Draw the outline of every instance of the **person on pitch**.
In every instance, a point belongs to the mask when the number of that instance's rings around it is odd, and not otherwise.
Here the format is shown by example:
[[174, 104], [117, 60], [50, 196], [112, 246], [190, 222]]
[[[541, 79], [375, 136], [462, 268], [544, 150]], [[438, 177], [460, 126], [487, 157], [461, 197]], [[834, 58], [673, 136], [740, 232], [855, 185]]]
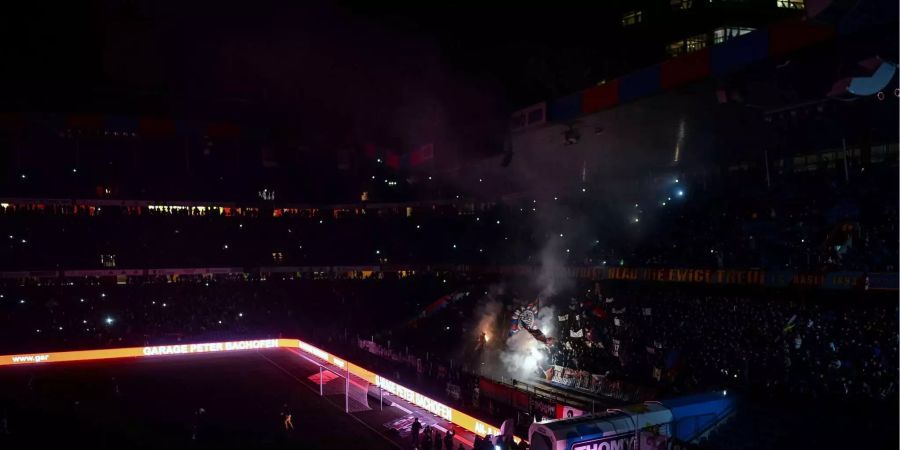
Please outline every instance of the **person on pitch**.
[[283, 424], [286, 431], [294, 430], [294, 426], [292, 420], [292, 413], [285, 402], [281, 415], [283, 420]]

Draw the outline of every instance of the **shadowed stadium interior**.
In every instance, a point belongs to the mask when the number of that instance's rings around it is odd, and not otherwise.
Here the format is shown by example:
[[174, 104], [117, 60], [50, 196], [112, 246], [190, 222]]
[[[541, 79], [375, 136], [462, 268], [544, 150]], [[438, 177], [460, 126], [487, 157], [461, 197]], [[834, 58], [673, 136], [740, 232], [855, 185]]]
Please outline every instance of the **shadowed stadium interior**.
[[900, 317], [898, 8], [895, 0], [634, 0], [508, 4], [455, 3], [399, 4], [347, 0], [247, 2], [100, 0], [83, 4], [9, 4], [0, 22], [0, 288], [0, 448], [264, 448], [464, 450], [743, 450], [897, 448]]

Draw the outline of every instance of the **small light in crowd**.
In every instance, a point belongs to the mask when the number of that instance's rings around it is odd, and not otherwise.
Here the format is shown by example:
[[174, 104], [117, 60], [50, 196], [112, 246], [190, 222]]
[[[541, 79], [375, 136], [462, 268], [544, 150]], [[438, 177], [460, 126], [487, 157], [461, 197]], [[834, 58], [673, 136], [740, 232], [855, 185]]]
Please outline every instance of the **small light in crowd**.
[[167, 305], [167, 303], [162, 303], [162, 307], [166, 307]]
[[324, 222], [324, 221], [320, 219], [319, 222], [319, 224], [323, 224]]
[[26, 303], [25, 302], [25, 301], [24, 299], [20, 299], [19, 303], [22, 304]]
[[675, 178], [674, 182], [677, 183], [679, 183], [679, 179], [677, 178]]
[[27, 243], [27, 240], [25, 239], [21, 239], [21, 243], [23, 244]]
[[532, 211], [536, 212], [536, 207], [531, 209], [534, 210]]
[[554, 196], [554, 200], [558, 200], [558, 197]]
[[381, 163], [382, 162], [381, 158], [377, 158], [377, 163]]
[[476, 221], [480, 221], [480, 218], [478, 217], [476, 217]]
[[805, 243], [805, 239], [801, 239], [801, 243]]
[[583, 193], [586, 192], [586, 188], [582, 188], [582, 191]]
[[634, 205], [635, 208], [639, 207], [639, 205], [640, 204], [636, 203]]
[[9, 235], [8, 238], [10, 239], [14, 239], [14, 236], [13, 235]]
[[445, 279], [443, 279], [443, 283], [447, 283], [447, 280]]
[[450, 326], [446, 326], [445, 329], [445, 330], [449, 331], [450, 330]]
[[420, 225], [416, 225], [416, 229], [420, 229], [421, 228]]
[[483, 179], [479, 178], [479, 182], [483, 182]]
[[479, 249], [479, 253], [482, 253], [483, 251], [483, 249]]
[[715, 253], [715, 251], [716, 250], [712, 249], [711, 248], [710, 253]]
[[561, 233], [559, 235], [560, 238], [564, 237], [564, 235], [565, 234]]
[[633, 219], [634, 223], [638, 223], [639, 222], [639, 218], [637, 217], [636, 217]]
[[218, 324], [222, 324], [222, 321], [220, 320], [219, 319]]
[[243, 229], [241, 228], [243, 228], [243, 224], [239, 224], [239, 228]]
[[72, 171], [72, 173], [77, 173], [77, 168], [73, 168]]
[[376, 250], [375, 252], [376, 254], [380, 254], [380, 250]]
[[87, 324], [87, 320], [82, 320], [82, 322], [83, 324]]
[[238, 316], [239, 317], [243, 317], [243, 313], [239, 313]]
[[106, 296], [106, 294], [105, 293], [101, 293], [101, 298], [105, 298]]
[[432, 180], [432, 176], [428, 176], [428, 180]]
[[454, 249], [458, 247], [456, 246], [458, 245], [454, 244], [452, 246]]
[[42, 331], [40, 329], [36, 329], [36, 332], [39, 333]]
[[114, 321], [115, 320], [111, 317], [107, 316], [105, 320], [105, 323], [108, 324], [112, 324]]
[[683, 197], [684, 193], [684, 191], [682, 190], [678, 190], [676, 194], [679, 197]]
[[81, 297], [80, 302], [84, 302], [84, 298], [82, 298]]
[[727, 390], [723, 390], [722, 393], [723, 396], [727, 396]]
[[371, 178], [374, 180], [376, 178], [375, 174], [374, 176], [373, 174]]
[[63, 327], [61, 326], [57, 328], [61, 331], [63, 330]]
[[27, 178], [26, 174], [21, 174], [20, 177], [21, 179], [25, 179]]
[[500, 224], [501, 222], [502, 221], [498, 220], [497, 219], [496, 224]]
[[667, 202], [663, 201], [662, 204], [662, 206], [666, 206], [667, 204]]
[[570, 253], [570, 249], [566, 249], [566, 253]]
[[533, 200], [533, 204], [534, 203], [538, 202], [535, 200], [537, 199]]
[[224, 244], [223, 247], [224, 250], [228, 250], [229, 247], [228, 244]]
[[667, 197], [667, 200], [670, 201], [671, 201], [671, 197]]

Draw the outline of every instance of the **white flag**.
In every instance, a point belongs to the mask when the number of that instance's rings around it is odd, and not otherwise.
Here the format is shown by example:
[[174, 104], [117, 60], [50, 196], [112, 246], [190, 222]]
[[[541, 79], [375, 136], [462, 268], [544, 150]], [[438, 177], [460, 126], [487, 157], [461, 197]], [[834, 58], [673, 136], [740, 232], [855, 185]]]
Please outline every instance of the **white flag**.
[[564, 314], [566, 315], [559, 315], [558, 317], [558, 321], [563, 322], [568, 320], [568, 314]]
[[583, 331], [583, 329], [579, 329], [577, 332], [573, 330], [570, 330], [570, 337], [573, 338], [582, 338], [584, 334]]

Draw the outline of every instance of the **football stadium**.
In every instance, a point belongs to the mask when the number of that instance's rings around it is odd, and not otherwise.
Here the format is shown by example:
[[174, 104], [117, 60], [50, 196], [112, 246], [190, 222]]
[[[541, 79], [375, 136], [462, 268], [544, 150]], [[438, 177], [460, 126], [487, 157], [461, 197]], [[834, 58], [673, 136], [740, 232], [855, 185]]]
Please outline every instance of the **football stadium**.
[[519, 4], [440, 3], [415, 5], [346, 1], [240, 3], [101, 0], [87, 3], [10, 5], [4, 15], [0, 104], [0, 450], [59, 448], [123, 449], [700, 450], [899, 448], [900, 242], [900, 102], [897, 1], [880, 0], [648, 0]]

